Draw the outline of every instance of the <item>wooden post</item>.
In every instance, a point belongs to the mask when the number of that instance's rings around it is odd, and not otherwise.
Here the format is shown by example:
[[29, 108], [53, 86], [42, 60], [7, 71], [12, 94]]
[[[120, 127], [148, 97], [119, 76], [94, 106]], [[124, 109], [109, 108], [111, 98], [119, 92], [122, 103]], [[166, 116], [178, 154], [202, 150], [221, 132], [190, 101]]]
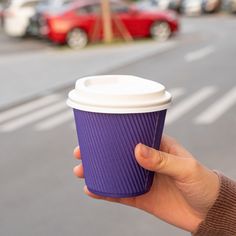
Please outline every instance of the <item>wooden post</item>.
[[103, 28], [103, 32], [104, 36], [103, 39], [105, 43], [111, 43], [113, 39], [112, 24], [111, 16], [110, 5], [110, 0], [101, 0], [102, 12]]

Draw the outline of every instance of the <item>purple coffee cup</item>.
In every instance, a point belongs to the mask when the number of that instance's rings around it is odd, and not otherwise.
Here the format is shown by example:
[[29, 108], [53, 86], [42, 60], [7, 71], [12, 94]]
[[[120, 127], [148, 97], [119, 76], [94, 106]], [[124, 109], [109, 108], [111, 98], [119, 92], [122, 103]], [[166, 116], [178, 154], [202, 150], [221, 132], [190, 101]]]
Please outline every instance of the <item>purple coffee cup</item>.
[[73, 108], [78, 138], [84, 170], [85, 182], [89, 190], [97, 195], [113, 197], [134, 197], [145, 193], [149, 191], [153, 181], [154, 173], [143, 168], [137, 163], [134, 154], [134, 149], [137, 144], [141, 143], [154, 148], [159, 149], [164, 125], [166, 112], [171, 102], [171, 95], [166, 91], [164, 86], [156, 82], [137, 77], [124, 75], [105, 75], [103, 76], [85, 77], [77, 81], [75, 89], [70, 92], [67, 104]]

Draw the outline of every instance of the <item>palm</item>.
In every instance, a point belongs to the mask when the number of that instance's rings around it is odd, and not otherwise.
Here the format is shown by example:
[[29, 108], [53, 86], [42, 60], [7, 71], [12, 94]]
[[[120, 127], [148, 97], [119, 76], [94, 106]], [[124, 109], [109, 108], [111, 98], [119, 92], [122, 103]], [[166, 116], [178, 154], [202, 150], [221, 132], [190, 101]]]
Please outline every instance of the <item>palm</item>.
[[169, 223], [177, 226], [184, 229], [189, 229], [190, 232], [193, 227], [195, 227], [196, 219], [199, 224], [197, 214], [193, 208], [189, 205], [185, 197], [176, 185], [176, 184], [170, 177], [159, 174], [156, 174], [154, 178], [153, 184], [149, 192], [146, 194], [133, 198], [120, 199], [120, 202], [129, 205], [134, 206], [138, 208], [148, 212]]

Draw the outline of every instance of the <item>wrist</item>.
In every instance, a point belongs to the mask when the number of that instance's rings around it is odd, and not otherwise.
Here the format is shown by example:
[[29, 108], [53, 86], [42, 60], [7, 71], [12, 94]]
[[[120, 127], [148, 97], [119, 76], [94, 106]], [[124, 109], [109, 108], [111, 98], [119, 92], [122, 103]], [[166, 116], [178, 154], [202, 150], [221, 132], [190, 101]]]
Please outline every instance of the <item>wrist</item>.
[[220, 190], [216, 200], [212, 206], [209, 210], [204, 221], [200, 223], [200, 224], [195, 233], [194, 236], [213, 235], [218, 235], [222, 236], [231, 235], [236, 235], [236, 230], [235, 226], [236, 222], [236, 197], [235, 199], [236, 191], [236, 182], [218, 173], [219, 172], [213, 171], [218, 175], [220, 179]]

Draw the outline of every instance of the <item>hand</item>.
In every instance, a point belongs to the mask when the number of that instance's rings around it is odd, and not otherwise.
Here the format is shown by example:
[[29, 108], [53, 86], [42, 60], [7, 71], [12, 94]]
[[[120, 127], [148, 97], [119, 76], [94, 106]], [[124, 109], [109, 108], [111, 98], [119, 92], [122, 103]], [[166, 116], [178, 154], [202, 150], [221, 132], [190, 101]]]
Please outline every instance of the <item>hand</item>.
[[[218, 195], [220, 182], [217, 174], [202, 165], [186, 150], [173, 139], [167, 136], [163, 136], [161, 144], [160, 151], [148, 147], [142, 144], [138, 144], [135, 149], [135, 156], [138, 163], [144, 168], [155, 172], [154, 180], [151, 188], [149, 192], [141, 196], [130, 198], [114, 198], [98, 196], [90, 192], [85, 185], [84, 189], [85, 193], [91, 197], [108, 201], [120, 203], [138, 208], [150, 213], [159, 218], [167, 222], [192, 233], [196, 231], [199, 225], [205, 218], [208, 211], [214, 203]], [[74, 168], [74, 172], [77, 177], [83, 178], [83, 166], [80, 164]], [[79, 148], [75, 148], [74, 154], [77, 159], [81, 157]]]

